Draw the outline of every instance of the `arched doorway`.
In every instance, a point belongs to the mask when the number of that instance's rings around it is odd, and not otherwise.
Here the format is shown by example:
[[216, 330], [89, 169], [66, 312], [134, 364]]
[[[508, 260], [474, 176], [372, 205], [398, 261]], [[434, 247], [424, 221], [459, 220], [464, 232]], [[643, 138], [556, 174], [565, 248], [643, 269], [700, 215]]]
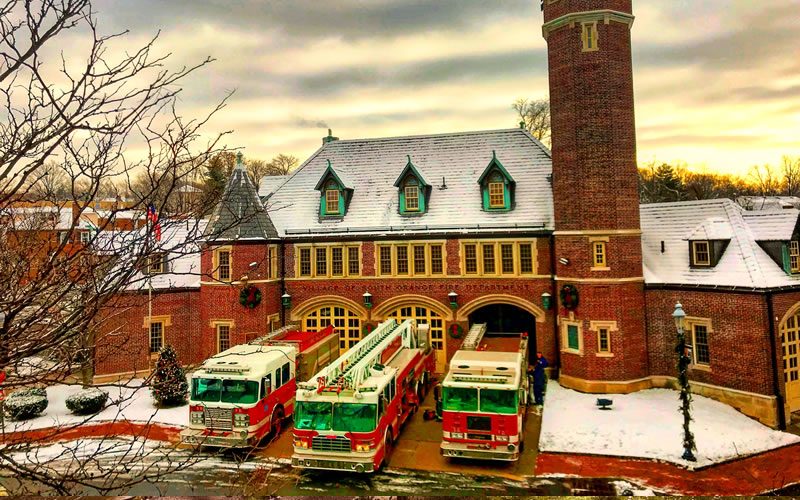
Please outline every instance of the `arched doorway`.
[[315, 309], [306, 314], [303, 318], [303, 330], [317, 332], [332, 324], [340, 334], [340, 353], [344, 353], [356, 344], [361, 338], [361, 322], [357, 314], [351, 310], [342, 306], [323, 306]]
[[785, 388], [786, 402], [791, 412], [800, 411], [800, 369], [798, 360], [800, 348], [800, 314], [795, 314], [785, 319], [780, 328], [780, 335], [782, 347], [784, 383]]
[[536, 317], [526, 310], [511, 304], [496, 303], [483, 306], [470, 313], [468, 317], [470, 327], [474, 324], [486, 323], [487, 327], [486, 336], [516, 336], [523, 332], [528, 333], [529, 341], [528, 345], [529, 359], [536, 355]]
[[446, 345], [446, 341], [444, 333], [444, 319], [442, 315], [432, 309], [422, 306], [404, 306], [394, 310], [387, 315], [387, 318], [394, 318], [399, 322], [409, 319], [415, 319], [418, 324], [426, 324], [430, 325], [430, 329], [429, 333], [431, 346], [435, 350], [436, 362], [436, 373], [445, 373], [447, 364]]

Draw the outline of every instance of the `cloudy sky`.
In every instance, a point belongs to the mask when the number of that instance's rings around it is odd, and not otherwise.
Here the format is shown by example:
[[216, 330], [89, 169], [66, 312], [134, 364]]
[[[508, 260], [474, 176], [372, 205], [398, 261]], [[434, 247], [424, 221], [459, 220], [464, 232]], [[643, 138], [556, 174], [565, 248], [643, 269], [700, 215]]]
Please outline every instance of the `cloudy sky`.
[[[226, 145], [244, 148], [246, 156], [268, 159], [279, 153], [294, 154], [303, 160], [317, 149], [329, 126], [341, 139], [508, 128], [518, 121], [510, 105], [518, 97], [538, 98], [547, 94], [546, 44], [541, 35], [542, 18], [538, 0], [271, 0], [98, 0], [96, 4], [101, 32], [129, 29], [131, 34], [118, 44], [133, 47], [161, 30], [159, 50], [172, 53], [170, 64], [175, 67], [211, 56], [217, 60], [187, 80], [181, 104], [184, 115], [197, 116], [209, 110], [231, 90], [236, 90], [227, 107], [209, 124], [208, 130], [234, 130]], [[800, 154], [800, 0], [634, 0], [633, 53], [639, 161], [686, 161], [693, 167], [743, 174], [751, 164], [778, 163], [782, 154]]]

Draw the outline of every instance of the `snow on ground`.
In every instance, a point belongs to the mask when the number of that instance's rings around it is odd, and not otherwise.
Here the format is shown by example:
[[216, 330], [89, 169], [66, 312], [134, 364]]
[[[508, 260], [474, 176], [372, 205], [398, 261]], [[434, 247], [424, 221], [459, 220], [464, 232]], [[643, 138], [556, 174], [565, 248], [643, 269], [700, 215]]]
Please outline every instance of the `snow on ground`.
[[687, 466], [700, 467], [737, 457], [765, 451], [800, 441], [795, 435], [773, 430], [742, 414], [730, 406], [702, 396], [694, 395], [691, 410], [692, 420], [690, 427], [695, 436], [697, 463], [692, 463], [682, 460], [682, 416], [677, 391], [666, 389], [650, 389], [624, 395], [617, 394], [605, 396], [613, 400], [612, 410], [602, 411], [595, 406], [598, 395], [581, 393], [564, 388], [555, 381], [549, 381], [543, 415], [539, 448], [543, 451], [580, 453], [657, 459]]
[[158, 408], [154, 406], [150, 388], [144, 385], [144, 379], [135, 379], [119, 384], [98, 385], [98, 387], [110, 395], [105, 409], [93, 416], [80, 416], [72, 414], [67, 408], [65, 402], [68, 397], [82, 390], [81, 385], [56, 385], [47, 388], [48, 407], [39, 417], [17, 421], [6, 419], [6, 431], [20, 431], [85, 423], [97, 423], [105, 421], [130, 421], [144, 423], [150, 422], [178, 426], [186, 426], [188, 419], [188, 405], [172, 408]]

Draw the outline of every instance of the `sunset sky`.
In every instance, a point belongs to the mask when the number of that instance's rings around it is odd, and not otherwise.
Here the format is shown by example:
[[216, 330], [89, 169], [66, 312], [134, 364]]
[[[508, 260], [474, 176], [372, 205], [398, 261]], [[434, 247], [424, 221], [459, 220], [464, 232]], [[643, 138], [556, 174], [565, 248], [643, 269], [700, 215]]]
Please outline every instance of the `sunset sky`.
[[[541, 35], [542, 17], [538, 0], [336, 0], [246, 1], [224, 0], [102, 0], [95, 2], [101, 32], [129, 29], [131, 34], [116, 45], [134, 47], [161, 30], [158, 50], [173, 53], [168, 65], [175, 68], [211, 56], [218, 60], [186, 81], [181, 106], [184, 116], [197, 116], [209, 110], [231, 90], [236, 90], [227, 107], [208, 125], [208, 131], [233, 129], [226, 142], [229, 147], [243, 147], [247, 157], [268, 159], [279, 153], [293, 154], [303, 160], [318, 148], [329, 126], [342, 139], [451, 132], [514, 127], [518, 121], [510, 105], [518, 97], [538, 98], [547, 95], [546, 43]], [[778, 163], [782, 154], [800, 155], [800, 0], [634, 0], [633, 57], [639, 161], [685, 161], [692, 167], [742, 174], [753, 164]]]

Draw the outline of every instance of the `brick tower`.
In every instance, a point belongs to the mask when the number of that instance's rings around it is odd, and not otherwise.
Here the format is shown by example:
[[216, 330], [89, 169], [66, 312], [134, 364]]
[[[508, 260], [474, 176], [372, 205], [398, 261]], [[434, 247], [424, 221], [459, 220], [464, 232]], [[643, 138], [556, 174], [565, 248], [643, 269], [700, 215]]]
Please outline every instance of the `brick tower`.
[[564, 291], [565, 301], [558, 300], [558, 330], [561, 353], [561, 384], [589, 392], [627, 392], [641, 388], [636, 380], [647, 376], [643, 278], [640, 233], [631, 52], [632, 0], [543, 0], [544, 21], [543, 34], [548, 44], [549, 77], [552, 125], [553, 181], [555, 220], [556, 286], [560, 292], [567, 284], [573, 288]]

